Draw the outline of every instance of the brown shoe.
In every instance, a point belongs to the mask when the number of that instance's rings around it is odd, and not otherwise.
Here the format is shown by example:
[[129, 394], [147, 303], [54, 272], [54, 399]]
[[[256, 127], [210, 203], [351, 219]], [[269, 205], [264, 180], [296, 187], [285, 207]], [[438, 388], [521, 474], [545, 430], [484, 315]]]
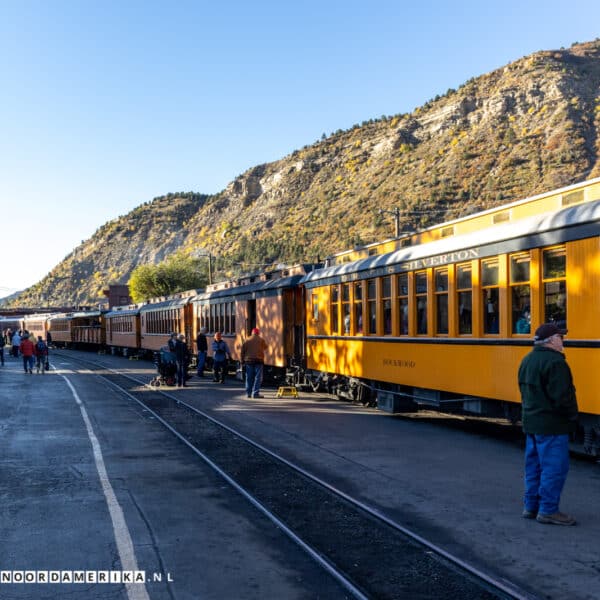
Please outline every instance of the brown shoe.
[[576, 524], [576, 520], [572, 516], [559, 512], [550, 515], [546, 515], [539, 513], [536, 518], [537, 522], [544, 524], [566, 525], [570, 526]]

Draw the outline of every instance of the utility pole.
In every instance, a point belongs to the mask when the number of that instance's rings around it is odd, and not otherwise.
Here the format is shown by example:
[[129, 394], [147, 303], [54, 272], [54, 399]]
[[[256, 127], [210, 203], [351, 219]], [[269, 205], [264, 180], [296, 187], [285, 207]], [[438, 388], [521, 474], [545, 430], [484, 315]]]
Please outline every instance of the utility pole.
[[379, 209], [379, 214], [390, 214], [394, 216], [395, 228], [395, 237], [398, 238], [400, 237], [400, 211], [399, 207], [395, 207], [393, 210]]
[[208, 258], [208, 281], [209, 285], [212, 285], [212, 257], [213, 259], [212, 253], [208, 252], [204, 253], [196, 252], [198, 253], [194, 253], [194, 256], [200, 258]]

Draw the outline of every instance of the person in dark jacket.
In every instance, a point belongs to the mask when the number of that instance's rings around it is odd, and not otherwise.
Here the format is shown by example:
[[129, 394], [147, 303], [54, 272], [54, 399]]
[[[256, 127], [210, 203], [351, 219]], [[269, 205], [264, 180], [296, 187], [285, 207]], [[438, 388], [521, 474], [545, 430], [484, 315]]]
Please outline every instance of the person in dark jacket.
[[0, 331], [0, 365], [3, 366], [5, 365], [4, 354], [4, 347], [7, 343], [7, 337], [5, 331]]
[[48, 356], [48, 346], [43, 340], [42, 336], [38, 336], [38, 339], [35, 345], [36, 367], [38, 373], [44, 374], [45, 370], [47, 370]]
[[206, 333], [206, 328], [202, 327], [199, 332], [196, 339], [197, 351], [198, 356], [197, 367], [197, 373], [198, 377], [203, 377], [208, 347]]
[[171, 352], [175, 352], [175, 347], [177, 340], [177, 333], [173, 332], [172, 331], [169, 338], [167, 343], [169, 348]]
[[577, 400], [571, 372], [563, 353], [563, 336], [568, 332], [552, 323], [547, 323], [538, 328], [535, 333], [533, 350], [524, 357], [519, 368], [518, 379], [522, 402], [522, 425], [526, 438], [525, 461], [525, 489], [523, 517], [533, 519], [545, 524], [574, 525], [576, 521], [573, 517], [559, 511], [560, 496], [566, 480], [569, 466], [569, 433], [575, 431], [578, 412]]
[[225, 382], [225, 377], [227, 369], [227, 361], [231, 359], [230, 351], [228, 345], [222, 338], [222, 333], [216, 332], [212, 343], [213, 359], [213, 367], [214, 381], [224, 384]]
[[186, 387], [187, 371], [187, 367], [189, 363], [189, 351], [183, 333], [178, 335], [174, 344], [174, 352], [176, 360], [177, 370], [177, 387]]

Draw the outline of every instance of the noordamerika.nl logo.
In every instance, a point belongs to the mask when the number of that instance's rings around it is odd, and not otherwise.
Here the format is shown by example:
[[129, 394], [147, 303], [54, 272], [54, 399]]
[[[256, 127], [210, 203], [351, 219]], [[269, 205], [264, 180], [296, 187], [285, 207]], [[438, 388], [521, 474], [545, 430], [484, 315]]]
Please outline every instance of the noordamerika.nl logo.
[[79, 583], [110, 584], [142, 584], [150, 582], [173, 582], [170, 574], [152, 573], [147, 579], [145, 571], [20, 571], [14, 570], [12, 571], [0, 571], [0, 584], [75, 584]]

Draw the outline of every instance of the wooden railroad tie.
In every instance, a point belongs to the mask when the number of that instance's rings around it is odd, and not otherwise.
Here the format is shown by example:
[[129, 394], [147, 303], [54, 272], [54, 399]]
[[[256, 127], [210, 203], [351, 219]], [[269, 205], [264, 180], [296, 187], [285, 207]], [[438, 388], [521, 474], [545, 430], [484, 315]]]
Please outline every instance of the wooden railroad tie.
[[279, 387], [276, 396], [277, 398], [285, 396], [298, 397], [298, 393], [297, 390], [295, 386], [288, 387], [285, 386]]

